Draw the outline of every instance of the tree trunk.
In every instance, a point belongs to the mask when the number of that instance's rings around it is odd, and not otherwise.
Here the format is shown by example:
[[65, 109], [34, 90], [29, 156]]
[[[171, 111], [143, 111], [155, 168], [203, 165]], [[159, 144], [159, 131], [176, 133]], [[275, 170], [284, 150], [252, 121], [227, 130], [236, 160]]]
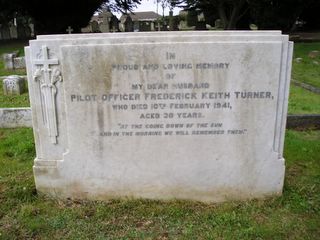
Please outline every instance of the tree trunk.
[[245, 0], [241, 0], [239, 1], [234, 1], [232, 5], [232, 10], [228, 24], [226, 29], [228, 30], [232, 30], [236, 29], [237, 22], [240, 20], [239, 15], [240, 17], [240, 12], [243, 7], [245, 3]]
[[225, 29], [226, 29], [228, 25], [228, 21], [225, 9], [225, 5], [223, 1], [221, 1], [218, 6], [218, 10], [219, 16], [222, 22], [224, 30]]

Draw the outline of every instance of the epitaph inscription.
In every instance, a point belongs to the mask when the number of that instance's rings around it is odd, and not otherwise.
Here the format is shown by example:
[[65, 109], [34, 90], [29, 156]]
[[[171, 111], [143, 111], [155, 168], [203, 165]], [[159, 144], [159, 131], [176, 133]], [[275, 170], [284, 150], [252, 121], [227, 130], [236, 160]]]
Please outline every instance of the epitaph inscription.
[[[146, 82], [142, 83], [140, 78], [136, 78], [127, 79], [128, 84], [123, 88], [127, 90], [118, 89], [114, 92], [96, 94], [85, 92], [81, 94], [70, 94], [68, 99], [71, 104], [97, 104], [101, 107], [108, 106], [110, 110], [111, 114], [134, 115], [130, 121], [121, 121], [110, 124], [105, 124], [104, 131], [95, 133], [101, 137], [163, 137], [178, 136], [182, 137], [189, 136], [212, 136], [227, 135], [231, 137], [237, 135], [245, 135], [251, 130], [244, 126], [234, 125], [236, 126], [227, 126], [223, 122], [215, 121], [209, 116], [214, 113], [220, 116], [222, 112], [225, 116], [241, 109], [241, 104], [249, 104], [254, 106], [262, 102], [266, 104], [274, 101], [275, 93], [270, 90], [256, 87], [252, 90], [236, 89], [226, 89], [219, 91], [215, 86], [215, 82], [205, 78], [201, 79], [178, 80], [180, 72], [188, 72], [192, 74], [195, 72], [205, 75], [210, 73], [221, 74], [226, 74], [232, 70], [232, 65], [228, 61], [220, 62], [184, 62], [176, 61], [177, 53], [173, 52], [164, 52], [163, 63], [146, 63], [142, 64], [125, 62], [123, 63], [110, 63], [111, 72], [115, 75], [131, 74], [132, 76], [151, 73], [157, 75], [162, 75], [163, 79], [150, 83]], [[147, 122], [142, 124], [143, 120]], [[124, 117], [122, 119], [128, 119]]]

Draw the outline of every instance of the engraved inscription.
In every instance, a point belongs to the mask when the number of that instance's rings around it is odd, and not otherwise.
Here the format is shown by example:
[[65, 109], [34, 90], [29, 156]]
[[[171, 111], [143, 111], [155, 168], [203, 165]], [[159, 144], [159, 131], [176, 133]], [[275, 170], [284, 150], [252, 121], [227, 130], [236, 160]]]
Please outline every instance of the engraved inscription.
[[[209, 122], [210, 116], [229, 115], [231, 116], [244, 105], [250, 104], [254, 105], [259, 102], [267, 104], [272, 102], [274, 98], [273, 93], [268, 89], [251, 89], [246, 90], [234, 88], [230, 86], [220, 89], [216, 87], [216, 82], [208, 78], [206, 73], [212, 72], [226, 73], [231, 70], [232, 64], [227, 61], [207, 62], [199, 60], [192, 63], [186, 62], [179, 62], [177, 53], [172, 52], [165, 52], [163, 58], [157, 63], [145, 63], [133, 62], [111, 63], [112, 72], [116, 74], [127, 72], [131, 74], [135, 72], [155, 72], [164, 77], [160, 80], [145, 82], [138, 78], [129, 78], [124, 89], [107, 92], [91, 93], [87, 92], [68, 95], [72, 104], [89, 104], [93, 103], [107, 107], [116, 114], [135, 116], [129, 122], [123, 120], [107, 127], [97, 135], [104, 137], [127, 137], [166, 136], [207, 136], [214, 135], [218, 137], [222, 135], [237, 136], [246, 135], [250, 130], [246, 124], [225, 124], [225, 122]], [[201, 79], [191, 78], [186, 81], [180, 77], [185, 71], [205, 73]], [[139, 73], [131, 76], [140, 76]]]

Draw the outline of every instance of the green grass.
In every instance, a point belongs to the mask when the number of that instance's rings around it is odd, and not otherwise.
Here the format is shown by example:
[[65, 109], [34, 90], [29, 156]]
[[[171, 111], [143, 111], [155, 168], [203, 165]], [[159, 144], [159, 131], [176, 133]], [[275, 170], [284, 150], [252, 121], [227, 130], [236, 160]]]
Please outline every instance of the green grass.
[[291, 114], [320, 114], [320, 95], [309, 91], [304, 89], [300, 87], [294, 86], [293, 83], [290, 87], [290, 92], [288, 109], [288, 113]]
[[[20, 95], [4, 95], [3, 90], [3, 86], [1, 81], [0, 88], [0, 108], [4, 108], [23, 107], [29, 107], [30, 105], [29, 99], [29, 95], [27, 91], [24, 93]], [[27, 84], [25, 81], [25, 86], [27, 89]]]
[[320, 233], [320, 131], [304, 132], [288, 131], [286, 135], [285, 154], [287, 169], [283, 196], [261, 200], [257, 200], [219, 204], [204, 204], [196, 202], [182, 201], [121, 200], [112, 200], [107, 202], [61, 201], [46, 198], [37, 195], [33, 181], [32, 164], [35, 153], [32, 134], [32, 129], [0, 129], [0, 239], [131, 239], [319, 239]]
[[24, 41], [7, 41], [5, 42], [0, 42], [0, 58], [1, 56], [0, 64], [0, 76], [15, 75], [26, 75], [26, 71], [21, 69], [13, 70], [8, 70], [4, 68], [3, 56], [2, 55], [5, 53], [10, 53], [14, 51], [19, 50], [19, 56], [24, 56], [24, 45], [25, 47], [28, 43]]
[[[294, 48], [294, 54], [292, 74], [292, 78], [300, 82], [306, 83], [314, 86], [320, 88], [320, 56], [316, 58], [312, 59], [308, 57], [309, 52], [316, 50], [320, 51], [320, 43], [318, 42], [316, 43], [295, 43]], [[301, 58], [303, 59], [301, 63], [297, 63], [294, 59], [296, 59], [297, 58]], [[319, 64], [319, 66], [312, 62], [317, 61]]]

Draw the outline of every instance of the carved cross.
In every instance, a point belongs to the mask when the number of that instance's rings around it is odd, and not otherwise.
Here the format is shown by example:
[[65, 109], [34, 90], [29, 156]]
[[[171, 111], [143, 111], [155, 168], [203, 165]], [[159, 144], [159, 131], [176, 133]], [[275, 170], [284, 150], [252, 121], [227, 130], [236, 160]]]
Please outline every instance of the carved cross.
[[40, 72], [39, 69], [35, 72], [34, 77], [35, 80], [40, 79], [40, 85], [41, 93], [43, 97], [44, 101], [44, 108], [46, 123], [50, 139], [53, 144], [57, 143], [58, 130], [57, 129], [56, 106], [55, 98], [57, 91], [57, 89], [55, 85], [57, 81], [62, 81], [62, 77], [60, 75], [60, 71], [57, 69], [51, 69], [49, 65], [58, 65], [59, 63], [58, 59], [49, 59], [47, 46], [43, 45], [42, 48], [42, 58], [33, 61], [35, 65], [41, 65]]
[[67, 27], [66, 32], [68, 32], [68, 34], [70, 34], [74, 31], [73, 30], [70, 25], [69, 27], [68, 25], [68, 29]]

